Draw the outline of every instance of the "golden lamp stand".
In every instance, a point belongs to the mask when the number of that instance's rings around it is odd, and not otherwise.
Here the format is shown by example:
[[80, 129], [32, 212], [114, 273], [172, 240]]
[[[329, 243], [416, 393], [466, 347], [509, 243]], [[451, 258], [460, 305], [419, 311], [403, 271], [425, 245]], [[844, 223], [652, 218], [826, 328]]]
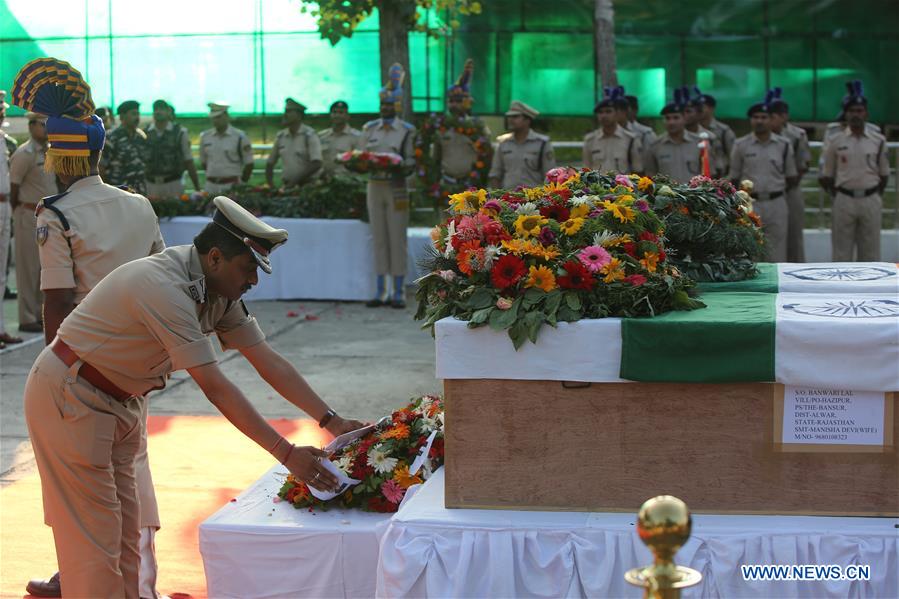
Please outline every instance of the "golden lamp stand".
[[644, 599], [679, 599], [681, 589], [696, 585], [702, 580], [702, 574], [694, 569], [674, 565], [673, 556], [690, 537], [692, 522], [690, 513], [684, 501], [672, 496], [662, 495], [648, 500], [641, 507], [638, 513], [637, 531], [640, 538], [650, 549], [654, 555], [654, 564], [645, 567], [631, 569], [624, 575], [627, 583], [644, 588]]

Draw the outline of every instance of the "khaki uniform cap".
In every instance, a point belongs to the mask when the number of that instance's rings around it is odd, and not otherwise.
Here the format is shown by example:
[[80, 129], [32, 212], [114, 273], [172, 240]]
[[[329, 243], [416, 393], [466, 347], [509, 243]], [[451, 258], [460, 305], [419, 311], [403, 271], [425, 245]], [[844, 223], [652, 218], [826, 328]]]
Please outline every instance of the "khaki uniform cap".
[[211, 117], [215, 117], [227, 113], [230, 106], [229, 104], [221, 102], [209, 102], [208, 106], [210, 110], [209, 115]]
[[539, 114], [538, 110], [520, 101], [516, 100], [511, 103], [509, 110], [505, 114], [505, 116], [510, 116], [519, 115], [526, 116], [532, 119], [536, 118]]
[[270, 274], [272, 270], [269, 255], [276, 248], [287, 241], [288, 231], [281, 229], [277, 229], [260, 220], [234, 201], [224, 196], [218, 196], [212, 201], [217, 209], [212, 221], [239, 239], [250, 249], [256, 261], [265, 272]]

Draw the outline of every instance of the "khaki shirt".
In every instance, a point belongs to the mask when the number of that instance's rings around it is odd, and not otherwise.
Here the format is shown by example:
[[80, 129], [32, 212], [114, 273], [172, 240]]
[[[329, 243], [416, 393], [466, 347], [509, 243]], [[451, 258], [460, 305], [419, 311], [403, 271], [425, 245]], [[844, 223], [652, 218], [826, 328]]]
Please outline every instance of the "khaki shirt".
[[556, 163], [551, 141], [549, 137], [530, 130], [524, 142], [519, 144], [515, 139], [513, 133], [502, 134], [497, 138], [498, 146], [494, 155], [489, 175], [489, 179], [499, 179], [503, 188], [513, 189], [519, 186], [534, 187], [544, 184], [545, 173], [556, 167]]
[[[434, 139], [434, 151], [438, 152], [441, 160], [441, 174], [454, 179], [467, 179], [471, 172], [476, 169], [477, 152], [475, 148], [475, 143], [467, 136], [451, 128], [439, 134]], [[490, 130], [484, 126], [485, 136], [489, 140], [491, 136]]]
[[264, 335], [254, 318], [248, 314], [242, 301], [231, 301], [208, 292], [198, 253], [194, 246], [175, 246], [155, 255], [133, 261], [110, 273], [62, 323], [57, 334], [83, 361], [92, 365], [117, 386], [130, 393], [143, 394], [154, 388], [163, 388], [171, 372], [217, 362], [209, 334], [216, 333], [224, 349], [249, 347], [264, 340]]
[[752, 133], [751, 133], [736, 140], [731, 156], [728, 179], [739, 181], [746, 179], [753, 181], [753, 194], [784, 192], [787, 185], [786, 178], [796, 177], [798, 173], [792, 147], [787, 139], [772, 133], [767, 142], [762, 142]]
[[629, 131], [618, 125], [615, 131], [609, 136], [601, 127], [585, 136], [582, 157], [584, 166], [601, 172], [611, 171], [628, 174], [643, 171], [643, 149], [640, 141], [636, 134]]
[[701, 165], [699, 139], [696, 135], [685, 130], [682, 142], [674, 142], [667, 132], [657, 139], [650, 147], [646, 154], [646, 162], [645, 169], [646, 175], [651, 177], [657, 174], [663, 174], [680, 183], [688, 183], [691, 178], [701, 174]]
[[214, 128], [202, 132], [200, 138], [200, 161], [204, 166], [207, 177], [226, 178], [237, 177], [241, 176], [244, 166], [253, 164], [253, 156], [251, 142], [245, 132], [229, 125], [225, 132], [221, 134]]
[[723, 171], [726, 172], [728, 166], [729, 158], [736, 140], [736, 136], [732, 129], [726, 124], [713, 118], [708, 129], [715, 134], [720, 141], [720, 148], [725, 161]]
[[[403, 164], [409, 168], [415, 165], [414, 147], [415, 129], [411, 124], [397, 118], [391, 123], [385, 123], [380, 119], [376, 119], [365, 124], [362, 135], [361, 146], [364, 151], [399, 154], [403, 159]], [[388, 177], [382, 176], [373, 175], [371, 179], [383, 179]]]
[[21, 205], [34, 207], [42, 198], [57, 194], [57, 189], [55, 175], [44, 171], [44, 165], [47, 146], [38, 144], [34, 139], [30, 139], [19, 147], [10, 159], [9, 167], [11, 183], [19, 186], [19, 193], [18, 200]]
[[4, 131], [0, 130], [0, 195], [8, 195], [10, 192], [10, 179], [9, 166], [10, 148], [13, 144], [8, 143], [6, 139], [11, 139]]
[[889, 176], [889, 164], [887, 156], [886, 137], [867, 128], [862, 136], [855, 136], [848, 127], [841, 132], [832, 136], [824, 149], [824, 165], [821, 173], [823, 177], [833, 178], [837, 187], [843, 187], [850, 190], [865, 190], [880, 185], [881, 177]]
[[812, 158], [807, 136], [805, 130], [788, 122], [779, 134], [789, 140], [793, 148], [797, 169], [800, 172], [808, 171], [809, 166]]
[[646, 161], [646, 154], [651, 145], [658, 139], [658, 137], [652, 128], [637, 121], [630, 121], [626, 127], [628, 131], [634, 134], [637, 139], [641, 141], [641, 146], [643, 150], [644, 166]]
[[322, 162], [323, 157], [320, 139], [314, 130], [306, 125], [301, 125], [296, 133], [291, 133], [289, 127], [278, 132], [271, 152], [267, 160], [267, 164], [273, 166], [281, 159], [283, 164], [282, 171], [282, 178], [285, 184], [290, 185], [297, 184], [312, 162]]
[[349, 173], [342, 164], [338, 164], [336, 160], [337, 156], [348, 151], [362, 149], [361, 144], [362, 132], [346, 125], [341, 132], [336, 132], [331, 128], [326, 129], [318, 133], [321, 145], [321, 149], [323, 165], [322, 170], [325, 172], [345, 174]]
[[[79, 303], [105, 276], [122, 264], [161, 251], [165, 246], [153, 208], [145, 197], [105, 184], [96, 175], [81, 179], [72, 184], [66, 193], [45, 199], [38, 205], [36, 228], [41, 269], [41, 289], [74, 289], [74, 303]], [[57, 215], [57, 210], [63, 215], [64, 221]]]

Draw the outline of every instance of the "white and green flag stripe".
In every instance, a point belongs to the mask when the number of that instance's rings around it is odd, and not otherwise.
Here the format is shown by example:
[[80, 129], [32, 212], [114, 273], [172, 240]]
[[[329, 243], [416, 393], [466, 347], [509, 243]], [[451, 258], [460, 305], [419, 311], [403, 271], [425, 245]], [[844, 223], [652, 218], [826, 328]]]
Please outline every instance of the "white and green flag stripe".
[[702, 283], [698, 286], [704, 293], [713, 292], [752, 292], [775, 293], [782, 292], [839, 294], [846, 293], [878, 293], [899, 295], [899, 265], [892, 263], [872, 262], [868, 263], [850, 262], [846, 263], [764, 263], [758, 264], [759, 274], [754, 279], [728, 283]]
[[465, 322], [446, 318], [436, 325], [437, 377], [448, 379], [505, 379], [601, 382], [778, 382], [790, 385], [814, 385], [845, 389], [877, 391], [899, 391], [899, 296], [895, 293], [852, 293], [844, 294], [722, 292], [703, 295], [707, 308], [688, 312], [670, 312], [654, 318], [585, 320], [542, 329], [536, 345], [527, 343], [517, 352], [506, 334], [486, 328], [468, 329]]

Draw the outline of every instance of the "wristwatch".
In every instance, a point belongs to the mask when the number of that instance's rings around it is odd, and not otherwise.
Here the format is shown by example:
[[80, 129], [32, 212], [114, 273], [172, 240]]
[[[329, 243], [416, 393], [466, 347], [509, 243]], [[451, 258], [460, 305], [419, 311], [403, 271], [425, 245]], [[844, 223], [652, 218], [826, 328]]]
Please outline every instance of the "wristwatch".
[[320, 428], [325, 428], [332, 418], [337, 415], [333, 409], [329, 409], [326, 413], [320, 420], [318, 424]]

